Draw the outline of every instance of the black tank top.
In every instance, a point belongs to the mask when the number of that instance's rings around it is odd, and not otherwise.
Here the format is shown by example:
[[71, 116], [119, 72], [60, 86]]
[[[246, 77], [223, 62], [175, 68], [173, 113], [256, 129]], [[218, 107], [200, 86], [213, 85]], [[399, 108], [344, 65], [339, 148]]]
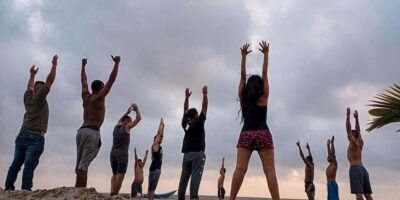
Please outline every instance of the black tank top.
[[266, 121], [267, 121], [267, 106], [259, 106], [257, 105], [254, 110], [254, 118], [253, 116], [250, 120], [250, 117], [245, 117], [244, 119], [244, 123], [242, 129], [242, 131], [257, 130], [268, 130], [269, 128]]
[[163, 157], [163, 151], [161, 146], [160, 146], [158, 151], [156, 152], [153, 151], [153, 148], [151, 148], [152, 154], [152, 162], [150, 167], [150, 171], [157, 170], [157, 169], [161, 169]]
[[125, 127], [119, 125], [115, 127], [113, 133], [113, 143], [112, 150], [116, 150], [128, 153], [130, 141], [130, 134], [126, 132], [126, 131]]

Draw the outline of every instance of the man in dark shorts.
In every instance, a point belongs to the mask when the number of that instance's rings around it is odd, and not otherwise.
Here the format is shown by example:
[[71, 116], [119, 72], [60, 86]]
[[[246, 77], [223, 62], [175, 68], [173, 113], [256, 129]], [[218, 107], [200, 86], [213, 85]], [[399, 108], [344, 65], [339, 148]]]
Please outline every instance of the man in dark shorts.
[[148, 150], [146, 150], [145, 155], [143, 161], [140, 159], [138, 159], [136, 148], [134, 149], [135, 163], [135, 168], [134, 166], [135, 176], [133, 183], [132, 181], [131, 190], [131, 197], [140, 199], [142, 196], [142, 185], [144, 180], [143, 169], [146, 163], [148, 152]]
[[[132, 104], [128, 109], [124, 115], [120, 118], [117, 124], [114, 128], [113, 135], [113, 144], [112, 149], [110, 153], [110, 159], [113, 175], [111, 179], [111, 196], [118, 194], [122, 184], [125, 174], [127, 170], [129, 154], [130, 134], [131, 129], [135, 127], [139, 123], [141, 119], [141, 115], [138, 108], [136, 104]], [[136, 114], [136, 118], [133, 121], [129, 115], [133, 110]]]
[[192, 92], [187, 88], [185, 91], [185, 95], [184, 110], [182, 122], [182, 127], [185, 133], [183, 141], [182, 150], [184, 154], [182, 165], [182, 170], [179, 184], [178, 193], [178, 199], [181, 200], [185, 199], [185, 195], [188, 182], [191, 177], [190, 192], [190, 199], [199, 199], [198, 192], [203, 172], [204, 166], [206, 160], [205, 149], [205, 131], [204, 127], [208, 106], [208, 87], [204, 86], [202, 91], [203, 95], [202, 108], [200, 116], [195, 108], [189, 108], [189, 98]]
[[327, 182], [328, 200], [339, 200], [339, 191], [338, 186], [336, 180], [336, 175], [338, 166], [335, 153], [334, 140], [334, 135], [330, 140], [328, 139], [327, 143], [327, 147], [328, 155], [327, 160], [329, 164], [326, 170]]
[[346, 121], [346, 126], [347, 136], [349, 144], [347, 151], [347, 157], [349, 161], [350, 165], [350, 172], [349, 170], [350, 179], [351, 193], [356, 195], [356, 200], [362, 200], [364, 195], [367, 200], [371, 200], [373, 199], [371, 195], [372, 191], [368, 172], [363, 165], [362, 160], [362, 151], [364, 143], [361, 135], [357, 109], [354, 113], [355, 123], [355, 130], [351, 130], [350, 115], [350, 108], [347, 108]]
[[307, 142], [306, 147], [308, 151], [308, 155], [306, 158], [304, 155], [300, 145], [300, 141], [299, 141], [295, 144], [298, 146], [300, 155], [302, 159], [306, 166], [305, 167], [305, 191], [307, 195], [309, 200], [314, 200], [315, 196], [315, 186], [313, 182], [314, 176], [314, 167], [313, 158], [311, 153], [309, 144]]
[[164, 132], [164, 123], [163, 118], [161, 118], [157, 134], [154, 138], [153, 144], [151, 150], [152, 158], [152, 162], [150, 166], [149, 180], [148, 191], [148, 199], [152, 200], [153, 198], [154, 200], [154, 195], [160, 176], [163, 157], [163, 150], [161, 144], [163, 140]]
[[30, 69], [30, 77], [28, 83], [27, 89], [24, 95], [24, 100], [25, 112], [22, 126], [18, 135], [15, 141], [15, 149], [14, 158], [8, 172], [5, 184], [5, 190], [15, 190], [14, 184], [17, 178], [17, 176], [23, 164], [25, 164], [23, 172], [21, 190], [32, 190], [34, 171], [38, 165], [41, 154], [43, 153], [45, 140], [44, 136], [47, 131], [49, 115], [49, 109], [47, 101], [47, 96], [54, 81], [56, 76], [56, 71], [58, 59], [58, 55], [55, 55], [52, 60], [52, 67], [50, 72], [47, 77], [46, 82], [38, 81], [35, 82], [35, 76], [37, 73], [39, 68], [35, 68], [34, 64]]
[[76, 137], [77, 151], [77, 160], [75, 169], [76, 179], [75, 187], [87, 187], [87, 177], [88, 169], [90, 164], [98, 154], [101, 145], [100, 128], [104, 120], [105, 114], [105, 98], [110, 91], [117, 77], [120, 60], [120, 56], [110, 56], [114, 62], [114, 66], [112, 71], [106, 84], [104, 85], [102, 81], [98, 80], [93, 81], [91, 85], [92, 93], [89, 92], [85, 67], [87, 63], [87, 58], [82, 59], [81, 80], [82, 86], [82, 90], [83, 110], [84, 108], [83, 117], [84, 121], [81, 127], [78, 129]]
[[220, 170], [220, 176], [218, 180], [218, 186], [217, 184], [218, 190], [218, 198], [221, 200], [225, 198], [225, 194], [224, 183], [226, 170], [224, 166], [224, 164], [225, 158], [222, 158], [222, 164]]

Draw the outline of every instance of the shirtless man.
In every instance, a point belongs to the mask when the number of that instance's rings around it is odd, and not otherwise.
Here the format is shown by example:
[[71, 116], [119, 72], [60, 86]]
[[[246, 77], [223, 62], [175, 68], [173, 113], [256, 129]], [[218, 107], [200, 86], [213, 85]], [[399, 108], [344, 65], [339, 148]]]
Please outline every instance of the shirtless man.
[[224, 167], [224, 162], [225, 158], [223, 156], [222, 160], [222, 164], [220, 170], [220, 176], [218, 180], [218, 186], [217, 184], [218, 190], [218, 197], [220, 200], [224, 199], [225, 195], [224, 183], [226, 170]]
[[334, 135], [330, 140], [328, 139], [327, 143], [327, 147], [328, 155], [327, 160], [329, 164], [326, 170], [327, 182], [328, 200], [339, 200], [338, 186], [336, 180], [336, 175], [338, 166], [335, 153], [334, 140]]
[[143, 173], [143, 169], [147, 160], [148, 150], [146, 150], [145, 155], [143, 161], [140, 159], [138, 159], [136, 148], [134, 150], [135, 165], [134, 169], [135, 173], [135, 177], [133, 182], [131, 186], [131, 197], [140, 199], [142, 196], [142, 186], [144, 179]]
[[361, 135], [359, 122], [358, 118], [358, 114], [357, 109], [354, 113], [355, 123], [355, 130], [351, 130], [350, 115], [350, 108], [347, 108], [346, 121], [346, 128], [347, 136], [349, 144], [347, 151], [347, 157], [350, 164], [350, 172], [349, 170], [350, 179], [351, 193], [356, 195], [356, 200], [363, 200], [363, 194], [367, 200], [371, 200], [373, 199], [371, 195], [372, 191], [369, 178], [369, 175], [362, 163], [362, 151], [364, 143]]
[[306, 146], [309, 155], [306, 158], [304, 155], [300, 145], [300, 141], [299, 141], [296, 143], [299, 149], [300, 155], [303, 161], [306, 165], [305, 170], [305, 191], [307, 194], [309, 200], [314, 200], [315, 192], [315, 187], [313, 183], [314, 175], [314, 165], [312, 155], [311, 153], [309, 144], [307, 142]]
[[82, 93], [83, 107], [84, 111], [83, 116], [84, 122], [77, 132], [76, 138], [77, 150], [77, 161], [75, 170], [76, 174], [76, 180], [75, 187], [87, 187], [87, 174], [90, 163], [94, 160], [98, 153], [101, 145], [100, 128], [104, 120], [105, 114], [105, 98], [110, 91], [112, 86], [116, 79], [120, 61], [120, 56], [110, 56], [114, 62], [114, 66], [112, 71], [106, 84], [104, 85], [102, 81], [98, 80], [93, 81], [91, 85], [92, 93], [89, 92], [85, 67], [87, 63], [87, 58], [82, 59], [81, 79], [82, 87]]

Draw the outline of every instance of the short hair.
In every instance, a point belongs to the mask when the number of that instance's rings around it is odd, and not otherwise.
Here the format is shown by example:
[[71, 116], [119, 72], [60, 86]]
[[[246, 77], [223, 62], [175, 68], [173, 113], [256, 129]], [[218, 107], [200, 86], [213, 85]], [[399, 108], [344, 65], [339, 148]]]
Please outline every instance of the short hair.
[[92, 91], [99, 91], [104, 87], [104, 83], [102, 81], [98, 80], [94, 80], [91, 84], [91, 87]]
[[138, 159], [138, 163], [140, 161], [142, 161], [142, 159]]
[[125, 121], [126, 120], [132, 120], [132, 118], [130, 116], [126, 115], [125, 115], [121, 118], [121, 122]]
[[307, 156], [306, 159], [309, 160], [313, 163], [313, 159], [312, 156]]
[[[355, 130], [355, 129], [351, 130], [352, 135], [353, 134], [353, 136], [355, 136], [357, 139], [360, 135], [359, 135], [361, 133], [358, 130]], [[355, 135], [354, 134], [355, 134]]]
[[198, 112], [196, 108], [190, 108], [187, 112], [187, 117], [191, 119], [195, 118], [198, 114]]
[[224, 174], [226, 173], [226, 168], [223, 168]]
[[45, 83], [46, 82], [40, 81], [36, 81], [34, 85], [44, 85]]

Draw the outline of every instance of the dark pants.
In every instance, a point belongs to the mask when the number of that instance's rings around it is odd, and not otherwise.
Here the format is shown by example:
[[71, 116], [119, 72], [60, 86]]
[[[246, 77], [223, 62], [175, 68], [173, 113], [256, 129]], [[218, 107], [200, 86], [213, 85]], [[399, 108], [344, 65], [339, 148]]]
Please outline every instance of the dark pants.
[[23, 164], [25, 164], [23, 172], [21, 190], [31, 190], [33, 184], [32, 182], [34, 174], [34, 171], [37, 166], [39, 162], [39, 159], [42, 153], [43, 153], [45, 140], [43, 136], [39, 135], [39, 134], [28, 131], [21, 131], [17, 137], [15, 141], [15, 148], [14, 159], [9, 169], [6, 180], [5, 187], [8, 189], [15, 189], [14, 183], [15, 183], [18, 174]]
[[182, 165], [182, 170], [178, 191], [178, 199], [180, 200], [184, 200], [187, 186], [190, 177], [191, 177], [190, 188], [190, 199], [199, 199], [198, 194], [200, 184], [203, 172], [204, 166], [206, 160], [206, 156], [204, 152], [190, 152], [188, 153], [184, 153], [184, 155]]

